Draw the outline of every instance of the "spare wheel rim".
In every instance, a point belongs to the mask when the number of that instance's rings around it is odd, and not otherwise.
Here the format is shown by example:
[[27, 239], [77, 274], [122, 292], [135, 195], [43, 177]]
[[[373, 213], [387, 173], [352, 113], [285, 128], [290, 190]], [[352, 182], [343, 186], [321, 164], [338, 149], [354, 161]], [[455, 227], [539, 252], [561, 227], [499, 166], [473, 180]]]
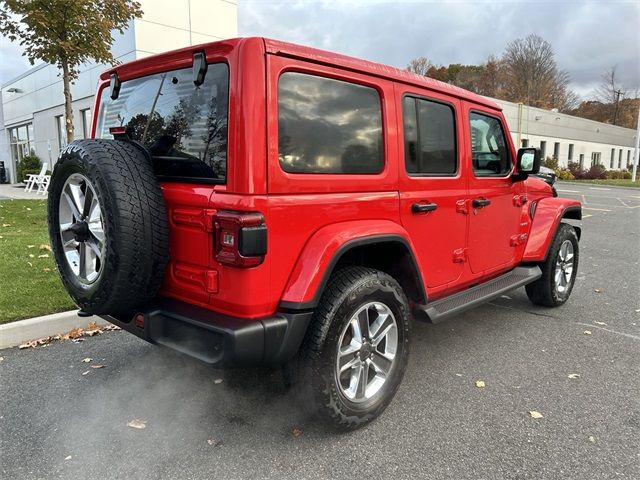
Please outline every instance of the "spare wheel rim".
[[59, 228], [62, 247], [65, 258], [70, 270], [81, 283], [89, 285], [98, 280], [103, 269], [105, 254], [105, 237], [103, 223], [103, 212], [94, 187], [87, 177], [79, 173], [74, 173], [67, 178], [60, 195], [59, 210]]

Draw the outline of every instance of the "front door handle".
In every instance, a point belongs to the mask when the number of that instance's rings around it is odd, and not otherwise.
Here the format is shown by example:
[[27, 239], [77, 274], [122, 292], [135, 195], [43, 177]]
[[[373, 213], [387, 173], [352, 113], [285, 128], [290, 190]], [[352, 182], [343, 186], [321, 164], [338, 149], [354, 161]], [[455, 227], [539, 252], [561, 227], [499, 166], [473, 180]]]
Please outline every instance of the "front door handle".
[[491, 201], [487, 199], [483, 198], [477, 198], [472, 201], [472, 206], [475, 208], [481, 208], [487, 206], [491, 204]]
[[411, 210], [413, 214], [429, 212], [433, 211], [437, 209], [437, 204], [435, 203], [415, 203], [411, 205]]

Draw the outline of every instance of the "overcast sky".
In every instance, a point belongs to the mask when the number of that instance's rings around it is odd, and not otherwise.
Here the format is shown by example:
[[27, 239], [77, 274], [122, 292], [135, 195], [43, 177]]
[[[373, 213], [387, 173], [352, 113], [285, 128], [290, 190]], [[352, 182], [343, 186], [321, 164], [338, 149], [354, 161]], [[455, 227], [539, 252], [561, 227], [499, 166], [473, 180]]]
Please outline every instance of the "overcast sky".
[[[373, 0], [329, 1], [272, 1], [238, 0], [239, 36], [257, 35], [275, 38], [343, 53], [404, 68], [412, 57], [425, 56], [437, 64], [484, 62], [489, 54], [501, 54], [509, 41], [535, 33], [550, 41], [554, 48], [558, 65], [570, 73], [572, 89], [586, 97], [598, 83], [606, 68], [616, 65], [622, 85], [632, 90], [640, 87], [640, 2], [634, 0], [566, 1], [562, 0], [540, 1], [490, 0], [434, 2], [411, 0], [388, 2]], [[23, 72], [29, 65], [18, 46], [2, 39], [0, 45], [0, 84]]]

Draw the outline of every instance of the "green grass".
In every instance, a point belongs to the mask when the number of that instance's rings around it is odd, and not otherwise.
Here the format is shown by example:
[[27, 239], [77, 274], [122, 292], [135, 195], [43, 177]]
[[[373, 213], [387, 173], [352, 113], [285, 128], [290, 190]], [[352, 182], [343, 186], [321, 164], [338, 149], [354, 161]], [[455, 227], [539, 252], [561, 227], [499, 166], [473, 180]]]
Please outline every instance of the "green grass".
[[633, 182], [629, 179], [608, 179], [580, 180], [574, 179], [572, 180], [560, 180], [558, 181], [566, 182], [584, 184], [591, 184], [604, 185], [619, 186], [636, 188], [640, 188], [640, 180]]
[[46, 200], [1, 200], [0, 205], [0, 323], [73, 309], [74, 305], [63, 287], [54, 263], [52, 252], [41, 246], [49, 246], [46, 216]]

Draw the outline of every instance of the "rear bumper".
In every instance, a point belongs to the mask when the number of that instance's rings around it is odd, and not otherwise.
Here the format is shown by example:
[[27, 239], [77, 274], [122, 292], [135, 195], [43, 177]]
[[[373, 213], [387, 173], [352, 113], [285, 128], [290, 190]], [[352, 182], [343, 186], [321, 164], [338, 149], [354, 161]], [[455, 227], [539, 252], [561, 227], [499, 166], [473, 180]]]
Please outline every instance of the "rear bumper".
[[[311, 311], [295, 313], [277, 313], [270, 317], [258, 319], [242, 319], [224, 315], [181, 302], [162, 298], [148, 305], [131, 318], [118, 318], [106, 315], [100, 317], [151, 343], [162, 345], [193, 357], [213, 366], [224, 368], [269, 364], [282, 364], [291, 359], [299, 349], [312, 315]], [[144, 316], [144, 323], [135, 320], [140, 313]]]

